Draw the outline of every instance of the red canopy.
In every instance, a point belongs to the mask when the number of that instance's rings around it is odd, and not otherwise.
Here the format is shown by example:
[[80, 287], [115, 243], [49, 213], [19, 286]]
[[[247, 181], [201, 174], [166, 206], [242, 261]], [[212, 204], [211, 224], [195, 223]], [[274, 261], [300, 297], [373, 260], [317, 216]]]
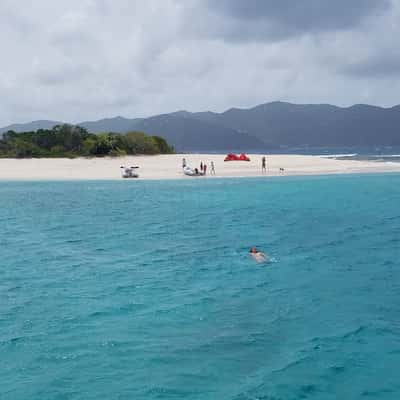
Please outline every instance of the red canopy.
[[247, 155], [243, 153], [239, 155], [233, 154], [234, 153], [230, 153], [225, 157], [224, 161], [250, 161], [250, 159]]

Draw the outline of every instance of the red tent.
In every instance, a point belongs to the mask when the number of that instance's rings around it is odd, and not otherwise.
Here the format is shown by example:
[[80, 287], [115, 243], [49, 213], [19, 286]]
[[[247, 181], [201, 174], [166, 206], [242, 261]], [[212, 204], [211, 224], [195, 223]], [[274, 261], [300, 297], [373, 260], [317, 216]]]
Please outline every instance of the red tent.
[[224, 160], [225, 161], [237, 161], [239, 157], [236, 155], [232, 153], [228, 153]]
[[233, 154], [234, 153], [230, 153], [225, 157], [224, 161], [250, 161], [250, 159], [247, 155], [243, 153], [239, 155]]
[[244, 161], [250, 161], [250, 159], [246, 154], [242, 153], [241, 155], [240, 153], [239, 160]]

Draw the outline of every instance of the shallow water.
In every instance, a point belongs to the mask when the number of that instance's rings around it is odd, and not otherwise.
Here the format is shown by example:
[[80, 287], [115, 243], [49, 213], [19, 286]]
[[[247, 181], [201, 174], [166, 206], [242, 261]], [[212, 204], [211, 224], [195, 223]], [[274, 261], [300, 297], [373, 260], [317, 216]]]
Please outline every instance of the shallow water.
[[[275, 399], [399, 399], [400, 389], [397, 368], [400, 362], [400, 175], [361, 176], [153, 182], [74, 182], [0, 183], [0, 398], [5, 400], [34, 399]], [[248, 248], [255, 244], [275, 260], [269, 264], [257, 264], [248, 257]]]

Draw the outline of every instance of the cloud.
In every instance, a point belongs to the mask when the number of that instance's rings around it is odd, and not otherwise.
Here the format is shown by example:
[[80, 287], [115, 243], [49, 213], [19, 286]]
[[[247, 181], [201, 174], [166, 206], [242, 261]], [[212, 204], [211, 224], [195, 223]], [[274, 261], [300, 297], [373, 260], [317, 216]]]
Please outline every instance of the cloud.
[[297, 102], [325, 102], [346, 105], [362, 102], [385, 105], [399, 103], [400, 75], [396, 38], [400, 35], [400, 5], [395, 1], [354, 0], [350, 2], [323, 0], [282, 1], [194, 0], [115, 0], [77, 0], [61, 1], [43, 0], [39, 2], [2, 0], [0, 4], [0, 45], [2, 59], [0, 125], [37, 119], [54, 119], [74, 122], [117, 115], [136, 117], [174, 111], [178, 109], [222, 111], [233, 106], [246, 107], [267, 101], [282, 100]]
[[356, 79], [364, 78], [385, 79], [390, 79], [397, 78], [400, 73], [400, 54], [396, 52], [389, 56], [388, 55], [380, 56], [379, 53], [370, 58], [364, 62], [358, 63], [351, 65], [347, 66], [344, 70], [346, 73], [352, 76]]
[[206, 5], [204, 9], [205, 20], [212, 23], [204, 29], [211, 35], [232, 41], [249, 40], [266, 41], [281, 40], [304, 34], [310, 34], [322, 32], [332, 32], [347, 29], [353, 29], [368, 18], [378, 16], [388, 11], [392, 4], [390, 0], [337, 0], [333, 1], [315, 0], [304, 0], [300, 1], [286, 0], [220, 0], [216, 1], [212, 0], [199, 0], [197, 6]]
[[400, 15], [400, 2], [393, 2], [390, 11], [378, 17], [370, 18], [351, 30], [343, 30], [327, 36], [320, 35], [315, 38], [318, 50], [313, 56], [315, 63], [321, 67], [328, 66], [331, 71], [340, 74], [343, 78], [348, 79], [350, 84], [363, 79], [368, 86], [383, 84], [381, 82], [389, 80], [394, 84], [400, 77], [400, 52], [396, 42], [400, 32], [400, 26], [398, 22]]

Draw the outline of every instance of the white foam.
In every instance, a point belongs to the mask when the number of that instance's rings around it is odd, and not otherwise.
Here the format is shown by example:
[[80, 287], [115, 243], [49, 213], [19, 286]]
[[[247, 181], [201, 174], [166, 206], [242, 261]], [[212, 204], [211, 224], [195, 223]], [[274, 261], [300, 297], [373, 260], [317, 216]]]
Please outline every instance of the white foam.
[[347, 157], [353, 157], [358, 155], [358, 153], [347, 153], [345, 154], [336, 154], [322, 155], [318, 155], [318, 157], [326, 158], [330, 158]]

